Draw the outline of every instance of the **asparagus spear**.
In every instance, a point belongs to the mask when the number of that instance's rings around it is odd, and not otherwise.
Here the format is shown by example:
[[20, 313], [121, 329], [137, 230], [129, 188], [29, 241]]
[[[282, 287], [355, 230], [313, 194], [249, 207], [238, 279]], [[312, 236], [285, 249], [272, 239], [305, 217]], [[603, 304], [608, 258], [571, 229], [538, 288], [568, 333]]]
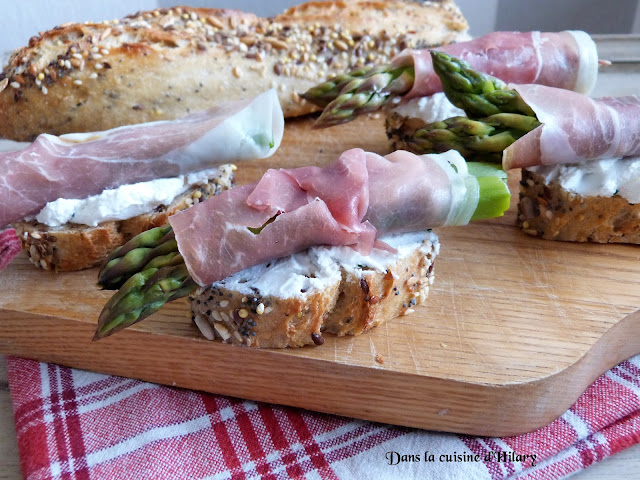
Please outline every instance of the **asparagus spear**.
[[[102, 338], [140, 321], [159, 310], [163, 304], [188, 295], [197, 288], [197, 284], [191, 279], [176, 244], [170, 224], [153, 231], [145, 232], [135, 237], [122, 247], [112, 253], [99, 274], [99, 284], [105, 288], [120, 288], [106, 304], [100, 316], [94, 340]], [[510, 195], [506, 182], [506, 173], [497, 166], [488, 164], [476, 165], [469, 163], [468, 167], [471, 174], [478, 173], [479, 199], [471, 220], [499, 217], [509, 208]], [[154, 252], [161, 252], [154, 257]]]
[[443, 90], [449, 101], [456, 106], [464, 110], [468, 117], [473, 118], [485, 117], [501, 113], [515, 113], [535, 117], [535, 113], [522, 99], [516, 91], [508, 89], [506, 84], [497, 78], [487, 74], [473, 70], [467, 62], [442, 52], [430, 51], [434, 70], [439, 77], [443, 86]]
[[145, 318], [159, 310], [164, 304], [187, 295], [197, 287], [187, 271], [186, 265], [182, 262], [176, 265], [157, 268], [149, 268], [134, 274], [124, 283], [120, 289], [107, 303], [100, 314], [94, 340], [108, 336]]
[[412, 88], [414, 81], [414, 70], [413, 65], [396, 66], [386, 65], [367, 69], [362, 68], [334, 77], [300, 95], [311, 102], [325, 108], [317, 121], [316, 126], [321, 127], [326, 127], [348, 122], [354, 119], [358, 115], [375, 111], [395, 98], [404, 95]]
[[[304, 98], [325, 108], [315, 124], [319, 127], [323, 127], [335, 125], [353, 120], [357, 115], [377, 110], [394, 98], [401, 96], [408, 92], [413, 85], [414, 75], [413, 65], [398, 67], [389, 65], [374, 68], [363, 74], [362, 69], [352, 72], [353, 76], [352, 82], [347, 82], [348, 74], [335, 77], [303, 94]], [[442, 52], [430, 51], [435, 73], [439, 76], [445, 93], [450, 101], [459, 108], [463, 109], [468, 116], [474, 118], [484, 117], [500, 113], [517, 113], [535, 117], [533, 112], [516, 91], [508, 90], [504, 82], [490, 75], [473, 70], [468, 63]], [[395, 76], [403, 78], [405, 82], [398, 82]], [[333, 97], [332, 101], [327, 103]]]
[[475, 120], [465, 117], [454, 117], [441, 121], [428, 124], [412, 122], [395, 126], [393, 117], [387, 124], [388, 137], [393, 140], [395, 149], [405, 149], [418, 154], [443, 152], [453, 149], [459, 151], [464, 158], [469, 161], [487, 161], [500, 163], [503, 150], [524, 135], [541, 124], [536, 117], [515, 113], [499, 113], [481, 119]]

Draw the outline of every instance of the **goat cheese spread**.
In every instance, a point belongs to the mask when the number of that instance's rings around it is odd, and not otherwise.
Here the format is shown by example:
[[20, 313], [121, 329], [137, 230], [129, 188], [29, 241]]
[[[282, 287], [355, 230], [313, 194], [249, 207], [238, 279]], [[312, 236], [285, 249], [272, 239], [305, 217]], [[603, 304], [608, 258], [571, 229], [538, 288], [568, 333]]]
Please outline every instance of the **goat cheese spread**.
[[640, 203], [640, 157], [626, 157], [622, 158], [589, 161], [578, 164], [569, 164], [549, 166], [535, 166], [528, 169], [543, 177], [546, 183], [557, 182], [565, 190], [584, 196], [597, 196], [610, 197], [618, 194], [633, 204]]
[[69, 223], [73, 223], [91, 226], [96, 226], [100, 223], [113, 220], [124, 220], [151, 211], [161, 205], [169, 205], [178, 196], [194, 186], [206, 184], [211, 178], [230, 176], [232, 172], [231, 165], [224, 165], [218, 168], [209, 169], [169, 178], [165, 178], [133, 184], [123, 185], [117, 188], [106, 190], [99, 194], [83, 199], [59, 199], [48, 203], [35, 217], [37, 221], [52, 227], [60, 226]]
[[457, 116], [466, 116], [465, 112], [452, 104], [443, 92], [438, 92], [429, 97], [415, 98], [399, 104], [393, 108], [394, 112], [402, 116], [412, 118], [419, 118], [428, 123], [445, 120], [445, 119]]
[[427, 255], [433, 246], [435, 256], [439, 253], [439, 243], [437, 235], [430, 231], [423, 231], [383, 236], [379, 239], [397, 251], [395, 253], [375, 248], [365, 257], [349, 246], [336, 246], [332, 247], [322, 246], [313, 247], [305, 251], [248, 268], [212, 284], [253, 296], [259, 291], [261, 295], [281, 298], [303, 298], [318, 291], [322, 291], [340, 281], [343, 269], [347, 274], [356, 276], [360, 270], [372, 270], [384, 272], [399, 259], [406, 258], [417, 248]]

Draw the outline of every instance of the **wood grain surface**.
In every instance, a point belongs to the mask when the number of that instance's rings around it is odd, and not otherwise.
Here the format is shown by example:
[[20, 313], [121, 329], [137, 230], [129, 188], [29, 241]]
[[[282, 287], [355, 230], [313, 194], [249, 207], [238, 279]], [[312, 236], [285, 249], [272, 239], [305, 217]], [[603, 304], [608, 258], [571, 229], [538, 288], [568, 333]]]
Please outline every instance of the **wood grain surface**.
[[[600, 373], [640, 350], [640, 251], [636, 246], [557, 243], [526, 236], [515, 227], [515, 202], [505, 218], [438, 230], [442, 249], [435, 265], [436, 279], [426, 302], [411, 315], [401, 317], [360, 337], [327, 337], [324, 346], [291, 350], [254, 350], [204, 340], [190, 321], [186, 301], [173, 302], [153, 317], [128, 330], [98, 342], [91, 342], [99, 311], [111, 294], [96, 288], [96, 270], [59, 274], [35, 270], [22, 255], [0, 274], [0, 352], [149, 381], [406, 426], [485, 435], [512, 435], [540, 428], [564, 412]], [[388, 152], [381, 118], [364, 118], [340, 128], [313, 131], [310, 118], [288, 122], [282, 147], [271, 159], [239, 165], [238, 179], [241, 184], [258, 178], [266, 168], [332, 163], [343, 150], [357, 146], [381, 153]], [[513, 172], [510, 182], [517, 196], [517, 172]]]

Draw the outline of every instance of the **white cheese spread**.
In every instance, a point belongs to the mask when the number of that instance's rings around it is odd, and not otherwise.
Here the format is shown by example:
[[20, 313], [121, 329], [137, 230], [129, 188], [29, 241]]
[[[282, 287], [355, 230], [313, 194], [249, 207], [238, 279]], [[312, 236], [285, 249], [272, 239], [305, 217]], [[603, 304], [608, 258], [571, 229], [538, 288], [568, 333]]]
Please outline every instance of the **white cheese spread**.
[[369, 256], [364, 256], [347, 246], [328, 247], [324, 246], [313, 247], [305, 251], [245, 269], [213, 284], [248, 295], [255, 295], [258, 290], [261, 295], [282, 298], [303, 298], [320, 290], [324, 290], [340, 281], [342, 268], [348, 274], [357, 275], [357, 271], [365, 269], [384, 272], [397, 261], [410, 255], [418, 247], [424, 254], [428, 253], [433, 245], [435, 255], [439, 254], [439, 242], [436, 233], [423, 231], [384, 236], [379, 240], [396, 249], [396, 253], [374, 248]]
[[210, 179], [222, 176], [229, 177], [232, 173], [232, 165], [224, 165], [218, 168], [209, 169], [169, 178], [158, 179], [151, 181], [125, 185], [112, 189], [106, 190], [99, 194], [83, 199], [66, 199], [62, 198], [48, 203], [35, 217], [38, 222], [54, 227], [70, 223], [94, 226], [106, 221], [123, 220], [151, 211], [161, 205], [169, 205], [175, 198], [189, 189], [198, 185], [206, 184]]
[[466, 116], [464, 111], [454, 106], [447, 98], [443, 92], [438, 92], [428, 97], [415, 98], [399, 104], [392, 110], [402, 116], [412, 118], [419, 118], [428, 123], [445, 120], [445, 119], [457, 116]]
[[591, 161], [575, 164], [530, 167], [529, 170], [543, 177], [546, 183], [557, 182], [564, 189], [570, 192], [584, 196], [597, 196], [610, 197], [618, 194], [633, 204], [640, 203], [640, 157], [627, 157], [622, 158]]

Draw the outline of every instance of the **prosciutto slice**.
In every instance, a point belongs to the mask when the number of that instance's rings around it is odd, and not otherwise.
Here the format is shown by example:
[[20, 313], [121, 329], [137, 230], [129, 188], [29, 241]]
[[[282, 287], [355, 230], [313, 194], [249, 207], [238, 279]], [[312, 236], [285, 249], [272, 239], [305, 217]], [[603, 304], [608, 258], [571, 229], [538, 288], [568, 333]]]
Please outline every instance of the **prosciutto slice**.
[[468, 174], [463, 159], [455, 150], [444, 154], [417, 156], [403, 150], [384, 157], [356, 148], [343, 153], [335, 164], [324, 168], [312, 166], [285, 170], [269, 170], [259, 182], [226, 191], [169, 218], [180, 250], [192, 278], [199, 284], [205, 286], [246, 268], [295, 253], [315, 245], [350, 246], [366, 256], [375, 245], [382, 246], [375, 239], [385, 234], [422, 230], [445, 225], [468, 223], [478, 202], [477, 189], [469, 188], [469, 179], [476, 180]]
[[[598, 69], [598, 59], [596, 45], [587, 33], [580, 31], [567, 31], [552, 33], [533, 31], [535, 32], [494, 32], [470, 41], [457, 43], [439, 47], [437, 49], [468, 62], [473, 69], [487, 73], [508, 83], [527, 84], [541, 84], [576, 91], [587, 94], [594, 88]], [[399, 54], [394, 60], [394, 64], [401, 65], [413, 63], [415, 71], [415, 79], [413, 87], [403, 98], [408, 99], [427, 96], [442, 90], [441, 82], [434, 71], [429, 50], [407, 50]]]
[[81, 199], [121, 185], [169, 177], [209, 168], [226, 163], [267, 157], [274, 153], [281, 141], [284, 128], [283, 114], [275, 91], [271, 90], [249, 100], [224, 104], [205, 111], [195, 113], [178, 120], [154, 122], [122, 127], [103, 132], [64, 135], [59, 137], [41, 134], [33, 144], [20, 151], [0, 153], [0, 227], [38, 212], [49, 202], [60, 198]]
[[542, 125], [519, 139], [506, 149], [503, 154], [503, 168], [506, 169], [567, 163], [578, 163], [584, 161], [640, 155], [640, 96], [593, 98], [573, 92], [537, 85], [510, 85], [534, 111]]

